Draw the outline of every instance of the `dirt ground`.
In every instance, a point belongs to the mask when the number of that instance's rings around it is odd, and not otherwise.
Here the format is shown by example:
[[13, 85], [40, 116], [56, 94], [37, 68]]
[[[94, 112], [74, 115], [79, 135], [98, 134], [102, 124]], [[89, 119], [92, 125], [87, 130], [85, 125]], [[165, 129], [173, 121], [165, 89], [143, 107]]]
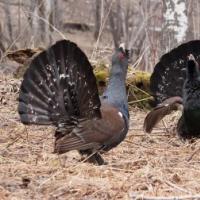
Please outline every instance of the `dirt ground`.
[[193, 143], [185, 142], [181, 141], [176, 135], [173, 130], [177, 119], [176, 113], [165, 119], [166, 127], [161, 123], [159, 127], [150, 135], [146, 134], [142, 131], [142, 125], [146, 112], [132, 107], [130, 113], [130, 129], [127, 137], [120, 145], [107, 153], [103, 155], [108, 164], [103, 166], [98, 166], [88, 163], [83, 163], [79, 154], [75, 151], [59, 156], [52, 153], [54, 140], [54, 128], [41, 126], [25, 126], [20, 123], [17, 111], [17, 104], [18, 92], [20, 81], [4, 75], [0, 80], [0, 187], [0, 199], [24, 200], [31, 199], [46, 199], [50, 200], [61, 199], [79, 200], [98, 199], [145, 199], [149, 200], [159, 198], [160, 199], [180, 197], [184, 199], [200, 199], [196, 197], [200, 191], [200, 140], [193, 141]]

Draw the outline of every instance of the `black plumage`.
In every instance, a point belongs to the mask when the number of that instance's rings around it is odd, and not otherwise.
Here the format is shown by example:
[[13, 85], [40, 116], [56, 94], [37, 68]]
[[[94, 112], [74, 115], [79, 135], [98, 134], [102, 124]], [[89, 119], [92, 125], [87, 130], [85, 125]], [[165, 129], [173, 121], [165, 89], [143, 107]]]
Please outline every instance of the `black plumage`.
[[186, 73], [187, 57], [188, 55], [193, 54], [198, 63], [199, 61], [200, 63], [200, 40], [195, 40], [183, 44], [172, 50], [170, 52], [163, 55], [160, 60], [156, 65], [150, 79], [150, 88], [151, 92], [155, 99], [156, 103], [157, 104], [161, 103], [166, 99], [171, 97], [178, 96], [182, 97], [182, 91], [184, 82], [186, 77]]
[[[58, 42], [45, 51], [39, 54], [31, 63], [24, 76], [20, 91], [19, 100], [19, 112], [22, 123], [27, 124], [54, 125], [57, 127], [55, 135], [55, 145], [54, 152], [60, 154], [72, 150], [78, 150], [82, 154], [92, 155], [90, 160], [99, 164], [105, 163], [98, 152], [108, 150], [114, 147], [123, 140], [128, 130], [128, 107], [125, 89], [125, 81], [128, 63], [128, 59], [126, 53], [120, 48], [114, 52], [110, 78], [111, 95], [115, 95], [115, 91], [120, 95], [119, 99], [115, 100], [110, 95], [100, 100], [96, 83], [96, 79], [93, 73], [93, 69], [86, 56], [78, 46], [74, 43], [66, 40], [58, 41]], [[117, 92], [116, 88], [112, 86], [117, 80], [120, 84]]]
[[196, 61], [193, 55], [190, 55], [189, 58], [187, 68], [186, 79], [184, 83], [183, 90], [183, 113], [178, 123], [178, 132], [180, 136], [184, 138], [199, 137], [200, 135], [200, 125], [199, 120], [200, 122], [200, 67], [198, 63]]
[[[184, 139], [190, 139], [194, 137], [200, 137], [200, 122], [199, 124], [200, 116], [200, 67], [194, 56], [190, 54], [187, 59], [185, 78], [184, 83], [182, 87], [182, 97], [178, 96], [168, 98], [151, 111], [146, 117], [144, 123], [144, 130], [147, 132], [151, 132], [156, 123], [158, 123], [165, 115], [169, 114], [174, 110], [178, 109], [179, 105], [183, 105], [182, 115], [178, 122], [177, 126], [177, 130], [180, 137]], [[176, 82], [173, 83], [176, 84]]]

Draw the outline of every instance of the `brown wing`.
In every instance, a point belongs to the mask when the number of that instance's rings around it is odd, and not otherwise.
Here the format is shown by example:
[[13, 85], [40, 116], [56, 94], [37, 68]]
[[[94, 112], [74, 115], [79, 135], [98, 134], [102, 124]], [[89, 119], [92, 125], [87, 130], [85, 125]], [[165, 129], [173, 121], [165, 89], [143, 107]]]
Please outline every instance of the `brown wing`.
[[116, 108], [108, 106], [102, 106], [101, 110], [102, 118], [100, 119], [93, 119], [80, 122], [72, 131], [71, 133], [67, 134], [60, 138], [56, 140], [55, 144], [55, 148], [54, 152], [61, 154], [71, 150], [79, 150], [94, 149], [98, 149], [105, 144], [115, 143], [117, 141], [113, 141], [111, 140], [116, 140], [118, 138], [116, 136], [121, 134], [124, 129], [125, 124], [123, 119]]
[[182, 104], [182, 98], [178, 96], [176, 96], [167, 99], [160, 104], [150, 112], [147, 115], [144, 121], [144, 123], [143, 128], [145, 132], [150, 133], [152, 133], [151, 132], [155, 125], [167, 115], [171, 113], [172, 111], [177, 110], [178, 110], [180, 104]]

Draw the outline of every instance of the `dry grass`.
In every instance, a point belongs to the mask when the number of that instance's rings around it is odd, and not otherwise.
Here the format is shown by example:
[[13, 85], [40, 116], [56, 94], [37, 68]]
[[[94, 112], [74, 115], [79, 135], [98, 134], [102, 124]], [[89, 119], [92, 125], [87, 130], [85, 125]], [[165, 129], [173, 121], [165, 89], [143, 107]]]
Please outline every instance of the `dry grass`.
[[130, 130], [126, 140], [117, 147], [104, 155], [105, 160], [108, 161], [108, 165], [102, 166], [97, 166], [87, 163], [81, 163], [79, 154], [75, 151], [59, 156], [52, 154], [54, 138], [53, 139], [54, 129], [50, 127], [34, 126], [26, 127], [19, 122], [19, 118], [16, 111], [17, 103], [19, 80], [1, 76], [0, 85], [0, 169], [0, 199], [47, 199], [51, 200], [58, 199], [88, 199], [128, 199], [132, 196], [137, 199], [143, 195], [149, 198], [154, 199], [159, 196], [190, 196], [200, 193], [200, 141], [196, 139], [193, 143], [183, 142], [172, 132], [176, 119], [166, 119], [166, 124], [173, 124], [168, 129], [170, 133], [166, 133], [165, 129], [162, 124], [150, 135], [144, 134], [142, 130], [142, 124], [146, 112], [136, 109], [131, 109], [131, 117]]

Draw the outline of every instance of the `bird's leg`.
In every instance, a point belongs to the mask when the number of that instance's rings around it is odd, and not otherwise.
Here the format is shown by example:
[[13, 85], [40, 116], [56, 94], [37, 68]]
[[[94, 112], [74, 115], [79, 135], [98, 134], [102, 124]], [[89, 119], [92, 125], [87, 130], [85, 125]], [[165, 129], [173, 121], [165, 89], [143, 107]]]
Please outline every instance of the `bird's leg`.
[[78, 152], [82, 155], [87, 155], [88, 158], [85, 160], [87, 161], [94, 164], [102, 165], [106, 164], [106, 163], [102, 157], [98, 152], [93, 152], [93, 150], [89, 149], [87, 150], [81, 150]]
[[94, 156], [94, 158], [98, 164], [99, 165], [106, 165], [107, 164], [102, 157], [97, 151], [93, 156]]

